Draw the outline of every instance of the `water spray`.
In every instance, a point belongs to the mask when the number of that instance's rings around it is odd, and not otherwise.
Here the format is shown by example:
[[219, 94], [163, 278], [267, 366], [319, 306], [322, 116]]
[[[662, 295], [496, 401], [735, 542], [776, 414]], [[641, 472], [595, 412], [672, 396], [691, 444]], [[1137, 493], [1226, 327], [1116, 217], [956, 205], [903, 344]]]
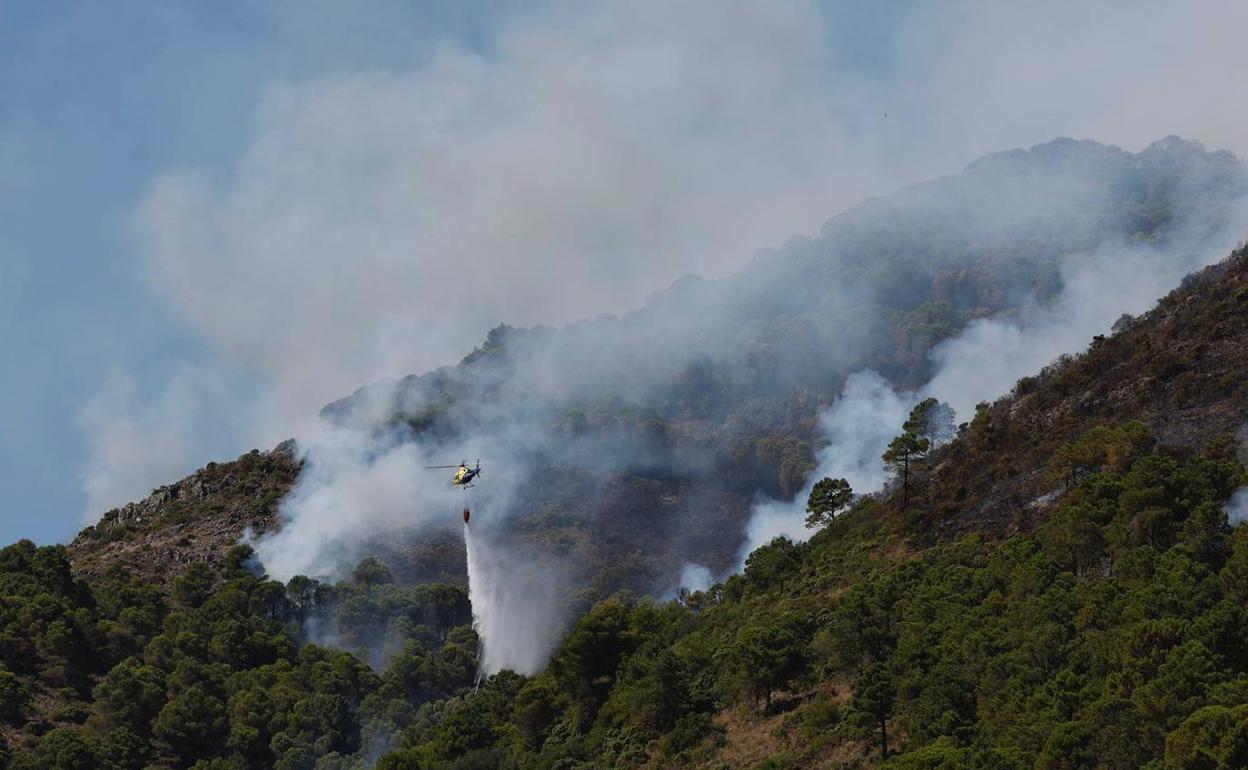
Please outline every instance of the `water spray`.
[[540, 670], [548, 654], [562, 635], [563, 621], [560, 597], [566, 576], [539, 554], [511, 543], [497, 545], [484, 531], [478, 532], [470, 525], [471, 513], [464, 508], [464, 534], [468, 580], [468, 594], [471, 607], [473, 627], [479, 639], [477, 683], [502, 670], [511, 670], [527, 676]]
[[483, 587], [482, 582], [481, 567], [474, 538], [469, 527], [471, 513], [469, 507], [465, 506], [463, 510], [464, 534], [468, 580], [469, 601], [473, 620], [472, 625], [478, 637], [477, 667], [475, 687], [479, 688], [483, 675], [483, 671], [486, 625], [481, 615], [485, 610], [485, 603], [481, 595]]

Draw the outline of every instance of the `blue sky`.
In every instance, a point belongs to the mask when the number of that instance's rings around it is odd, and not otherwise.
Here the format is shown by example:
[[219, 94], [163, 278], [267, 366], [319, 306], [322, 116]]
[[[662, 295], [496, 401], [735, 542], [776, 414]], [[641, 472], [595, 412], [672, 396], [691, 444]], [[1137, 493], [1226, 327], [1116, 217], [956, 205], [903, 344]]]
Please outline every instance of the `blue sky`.
[[414, 55], [423, 40], [440, 34], [478, 40], [481, 20], [494, 10], [492, 3], [448, 3], [420, 10], [404, 3], [375, 3], [372, 15], [348, 15], [333, 4], [8, 2], [0, 3], [0, 295], [0, 340], [8, 362], [0, 371], [0, 540], [30, 537], [42, 542], [64, 539], [79, 527], [84, 498], [79, 480], [85, 454], [77, 414], [112, 367], [134, 373], [142, 391], [160, 387], [162, 372], [172, 359], [201, 355], [203, 345], [143, 287], [133, 256], [128, 222], [145, 185], [161, 170], [175, 164], [219, 165], [239, 152], [261, 88], [270, 83], [317, 76], [332, 71], [392, 65]]
[[[996, 4], [720, 4], [709, 6], [455, 3], [215, 2], [0, 2], [0, 342], [7, 358], [0, 374], [0, 540], [66, 541], [92, 515], [214, 460], [297, 433], [315, 407], [373, 379], [455, 361], [496, 322], [557, 322], [631, 306], [684, 272], [723, 274], [792, 233], [816, 231], [822, 219], [863, 196], [960, 168], [982, 153], [1073, 134], [1136, 148], [1171, 132], [1237, 151], [1246, 72], [1234, 55], [1244, 7], [1209, 3], [1192, 13], [1168, 4], [1112, 3], [1015, 10]], [[444, 271], [462, 259], [479, 266], [463, 295], [446, 290]]]

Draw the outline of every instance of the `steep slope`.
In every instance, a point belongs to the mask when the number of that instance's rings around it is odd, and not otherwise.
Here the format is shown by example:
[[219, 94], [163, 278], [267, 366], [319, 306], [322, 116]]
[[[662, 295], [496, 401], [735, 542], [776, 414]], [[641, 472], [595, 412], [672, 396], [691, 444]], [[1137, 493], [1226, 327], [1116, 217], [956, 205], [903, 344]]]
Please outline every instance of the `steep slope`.
[[82, 530], [68, 547], [76, 571], [84, 576], [98, 577], [115, 567], [142, 579], [167, 584], [192, 560], [216, 565], [247, 533], [260, 534], [276, 527], [278, 504], [294, 484], [300, 470], [292, 442], [285, 442], [266, 454], [254, 450], [229, 463], [212, 463], [181, 481], [155, 489], [148, 498], [105, 513], [99, 522]]
[[1062, 358], [1037, 375], [1020, 381], [1011, 395], [981, 409], [964, 431], [964, 439], [933, 458], [927, 498], [942, 530], [987, 529], [1002, 532], [1033, 525], [1046, 509], [1048, 500], [1083, 471], [1078, 457], [1053, 457], [1057, 447], [1096, 426], [1137, 420], [1149, 427], [1160, 444], [1197, 450], [1215, 437], [1226, 436], [1230, 445], [1248, 446], [1248, 251], [1242, 248], [1224, 262], [1189, 277], [1152, 310], [1139, 318], [1121, 318], [1116, 335], [1095, 338], [1086, 354]]
[[[1005, 314], [1061, 291], [1063, 265], [1124, 243], [1196, 253], [1222, 240], [1248, 189], [1248, 173], [1236, 158], [1170, 137], [1136, 154], [1090, 142], [1063, 140], [982, 158], [957, 176], [928, 182], [858, 206], [828, 221], [817, 239], [795, 239], [778, 250], [762, 253], [735, 276], [718, 282], [684, 277], [633, 313], [571, 324], [559, 330], [498, 328], [458, 366], [367, 387], [323, 410], [325, 420], [457, 458], [468, 448], [507, 464], [517, 478], [557, 480], [515, 488], [498, 537], [515, 538], [576, 557], [580, 577], [604, 590], [621, 586], [644, 592], [669, 590], [686, 558], [720, 570], [736, 562], [752, 498], [761, 493], [783, 499], [797, 493], [812, 469], [820, 435], [818, 417], [853, 371], [870, 366], [903, 388], [921, 384], [930, 372], [929, 350], [976, 318]], [[231, 535], [273, 530], [273, 506], [217, 525], [209, 511], [236, 510], [238, 490], [206, 496], [188, 519], [158, 517], [177, 528], [135, 527], [113, 516], [74, 542], [74, 563], [96, 573], [115, 553], [157, 577], [172, 563], [221, 553]], [[360, 533], [360, 542], [342, 545], [357, 558], [382, 551], [403, 580], [459, 580], [463, 570], [457, 535], [439, 525], [447, 512], [426, 515], [414, 505], [410, 532]], [[289, 489], [288, 469], [275, 468], [267, 486]], [[612, 564], [614, 577], [594, 567]]]
[[[1090, 142], [1060, 141], [982, 159], [960, 175], [925, 183], [857, 207], [830, 220], [817, 239], [795, 239], [777, 251], [761, 254], [737, 275], [717, 282], [685, 278], [635, 312], [549, 329], [498, 328], [458, 366], [367, 388], [324, 409], [326, 420], [452, 457], [486, 454], [527, 478], [565, 478], [550, 468], [617, 474], [675, 485], [684, 500], [675, 529], [690, 532], [709, 524], [719, 531], [744, 532], [746, 506], [704, 507], [716, 495], [793, 497], [812, 470], [821, 435], [819, 416], [853, 372], [870, 367], [901, 389], [920, 386], [931, 374], [930, 350], [977, 318], [1004, 315], [1051, 300], [1062, 291], [1073, 267], [1110, 260], [1120, 250], [1148, 250], [1193, 268], [1225, 252], [1228, 225], [1239, 215], [1248, 178], [1239, 160], [1172, 137], [1135, 154]], [[577, 520], [590, 520], [604, 507], [621, 513], [617, 522], [646, 517], [631, 495], [613, 502], [596, 495], [565, 508]], [[503, 517], [540, 509], [540, 490], [517, 488]], [[741, 541], [698, 556], [718, 566], [733, 561]], [[676, 574], [655, 572], [653, 582], [671, 584]]]
[[377, 413], [434, 444], [463, 436], [499, 434], [521, 414], [549, 438], [532, 451], [608, 470], [708, 484], [746, 494], [792, 495], [812, 465], [817, 411], [838, 393], [848, 373], [871, 367], [902, 389], [917, 387], [930, 376], [929, 349], [974, 318], [1008, 312], [1033, 299], [1043, 302], [1061, 291], [1068, 260], [1091, 260], [1099, 248], [1144, 244], [1163, 250], [1208, 250], [1215, 257], [1230, 249], [1226, 229], [1236, 216], [1248, 186], [1248, 174], [1238, 159], [1171, 137], [1135, 154], [1090, 142], [1063, 140], [986, 157], [956, 176], [923, 183], [863, 204], [829, 220], [818, 238], [794, 238], [781, 249], [762, 253], [736, 275], [718, 282], [687, 277], [626, 316], [599, 318], [558, 329], [519, 330], [501, 326], [458, 366], [371, 387], [325, 408], [324, 417], [377, 429]]
[[[579, 620], [544, 671], [518, 689], [498, 678], [406, 729], [398, 748], [379, 762], [380, 768], [483, 766], [507, 761], [522, 767], [901, 768], [1233, 768], [1248, 760], [1248, 524], [1242, 511], [1228, 522], [1227, 501], [1248, 483], [1243, 430], [1248, 421], [1243, 385], [1248, 379], [1248, 248], [1190, 278], [1156, 308], [1090, 349], [1020, 383], [1019, 391], [986, 409], [931, 461], [907, 507], [898, 492], [865, 499], [802, 546], [780, 539], [750, 554], [745, 571], [678, 605], [611, 597]], [[473, 735], [462, 731], [469, 716], [486, 724]], [[1176, 372], [1166, 352], [1191, 363]], [[1037, 492], [1043, 504], [1017, 506]]]
[[[751, 554], [744, 572], [679, 603], [610, 596], [577, 621], [544, 671], [530, 678], [504, 671], [476, 686], [472, 663], [479, 642], [464, 623], [464, 592], [448, 585], [402, 590], [382, 565], [367, 562], [341, 587], [266, 582], [246, 569], [248, 552], [235, 550], [214, 569], [192, 563], [177, 580], [172, 599], [129, 577], [74, 580], [63, 549], [19, 544], [0, 552], [0, 766], [22, 770], [72, 763], [79, 767], [358, 767], [376, 760], [379, 770], [511, 767], [1133, 768], [1240, 767], [1248, 754], [1248, 523], [1227, 521], [1226, 501], [1248, 481], [1235, 433], [1245, 424], [1247, 249], [1191, 278], [1156, 308], [1082, 354], [1021, 382], [1015, 393], [987, 408], [929, 461], [907, 508], [896, 493], [865, 499], [802, 546], [779, 540]], [[243, 470], [294, 474], [293, 461], [255, 454], [202, 477], [241, 499], [267, 500]], [[338, 638], [356, 654], [302, 645], [321, 605], [334, 599]], [[194, 483], [143, 510], [144, 521], [190, 495]], [[604, 496], [640, 491], [611, 488], [615, 475], [603, 475]]]

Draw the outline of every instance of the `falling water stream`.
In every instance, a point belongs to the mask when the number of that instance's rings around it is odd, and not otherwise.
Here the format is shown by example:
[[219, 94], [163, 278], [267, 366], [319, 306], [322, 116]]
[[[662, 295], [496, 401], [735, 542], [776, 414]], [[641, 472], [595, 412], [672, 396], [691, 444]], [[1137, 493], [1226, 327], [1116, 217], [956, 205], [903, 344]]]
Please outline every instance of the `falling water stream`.
[[473, 621], [473, 628], [477, 632], [479, 643], [477, 670], [477, 687], [485, 674], [489, 645], [487, 638], [493, 629], [491, 621], [490, 603], [486, 590], [486, 586], [479, 555], [479, 546], [467, 520], [464, 527], [469, 596]]
[[470, 600], [474, 629], [479, 637], [478, 680], [505, 669], [528, 675], [538, 672], [562, 632], [558, 612], [559, 573], [534, 554], [518, 552], [505, 548], [476, 532], [466, 521], [464, 527]]

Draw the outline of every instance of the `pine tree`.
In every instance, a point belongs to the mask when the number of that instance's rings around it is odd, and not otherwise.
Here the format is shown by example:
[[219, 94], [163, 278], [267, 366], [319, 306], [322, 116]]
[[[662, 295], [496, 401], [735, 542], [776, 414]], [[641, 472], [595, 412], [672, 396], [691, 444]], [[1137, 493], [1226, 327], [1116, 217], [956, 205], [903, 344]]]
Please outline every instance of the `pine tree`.
[[847, 480], [842, 478], [835, 479], [823, 478], [815, 484], [808, 498], [806, 526], [810, 528], [825, 526], [831, 522], [841, 510], [849, 506], [853, 498], [853, 492]]

